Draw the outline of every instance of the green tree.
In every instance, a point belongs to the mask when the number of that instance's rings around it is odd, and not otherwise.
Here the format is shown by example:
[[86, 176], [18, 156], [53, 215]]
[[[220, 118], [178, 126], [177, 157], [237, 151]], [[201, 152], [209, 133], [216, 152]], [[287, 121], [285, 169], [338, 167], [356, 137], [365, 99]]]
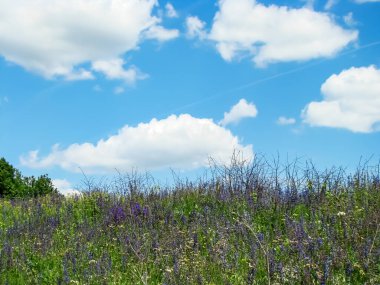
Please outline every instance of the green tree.
[[14, 198], [17, 197], [35, 197], [45, 195], [51, 193], [57, 192], [57, 190], [54, 186], [51, 180], [47, 175], [43, 175], [36, 178], [34, 176], [28, 177], [23, 177], [20, 171], [15, 168], [2, 157], [0, 160], [0, 197]]
[[50, 178], [46, 175], [42, 175], [37, 178], [33, 176], [24, 178], [25, 183], [27, 186], [28, 197], [29, 196], [35, 197], [39, 196], [43, 196], [53, 192], [57, 191], [54, 186]]
[[21, 173], [10, 164], [3, 158], [1, 158], [0, 161], [0, 196], [2, 197], [13, 196], [13, 194], [20, 191], [20, 190], [24, 190], [24, 182], [23, 184]]

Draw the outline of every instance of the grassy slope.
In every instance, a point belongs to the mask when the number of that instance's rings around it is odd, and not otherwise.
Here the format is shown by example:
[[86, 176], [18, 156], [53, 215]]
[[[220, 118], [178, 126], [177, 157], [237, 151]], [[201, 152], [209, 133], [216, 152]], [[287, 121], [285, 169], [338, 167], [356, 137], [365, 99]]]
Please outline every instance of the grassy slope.
[[180, 183], [169, 192], [124, 181], [125, 194], [109, 194], [98, 191], [86, 193], [80, 198], [66, 198], [59, 196], [51, 196], [30, 200], [0, 200], [0, 284], [365, 284], [380, 284], [380, 186], [378, 174], [361, 173], [349, 178], [335, 171], [320, 173], [302, 172], [301, 179], [288, 175], [281, 181], [254, 165], [236, 165], [231, 168], [219, 168], [216, 176], [208, 181], [195, 183]]

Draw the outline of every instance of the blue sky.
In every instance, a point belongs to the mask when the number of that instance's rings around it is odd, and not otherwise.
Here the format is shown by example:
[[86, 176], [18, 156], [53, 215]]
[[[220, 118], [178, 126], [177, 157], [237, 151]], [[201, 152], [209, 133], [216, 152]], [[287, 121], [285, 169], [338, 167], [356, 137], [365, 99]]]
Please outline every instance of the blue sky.
[[170, 176], [169, 168], [188, 174], [207, 166], [209, 156], [226, 163], [235, 149], [248, 158], [257, 153], [270, 157], [311, 159], [320, 167], [341, 166], [353, 168], [362, 156], [379, 160], [380, 121], [380, 1], [351, 0], [303, 1], [204, 0], [198, 1], [108, 0], [100, 1], [80, 0], [0, 1], [0, 154], [27, 175], [49, 174], [61, 190], [71, 189], [83, 179], [82, 171], [96, 178], [116, 174], [115, 170], [128, 171], [135, 167], [142, 171], [147, 170], [161, 177]]

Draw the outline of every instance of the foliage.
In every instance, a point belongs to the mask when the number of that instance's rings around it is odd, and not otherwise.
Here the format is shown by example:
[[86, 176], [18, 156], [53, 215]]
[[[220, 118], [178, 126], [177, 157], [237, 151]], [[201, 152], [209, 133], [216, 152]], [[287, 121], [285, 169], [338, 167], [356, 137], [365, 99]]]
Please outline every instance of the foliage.
[[51, 179], [46, 175], [39, 176], [38, 178], [33, 177], [23, 177], [20, 172], [10, 164], [2, 157], [0, 160], [0, 197], [14, 198], [31, 197], [35, 197], [45, 195], [57, 191], [53, 185]]
[[271, 164], [257, 158], [251, 164], [234, 160], [230, 166], [213, 166], [210, 179], [200, 179], [196, 182], [178, 181], [176, 185], [163, 189], [139, 175], [118, 177], [113, 185], [106, 187], [110, 192], [100, 191], [98, 187], [87, 185], [94, 190], [69, 198], [53, 194], [28, 200], [0, 200], [0, 284], [380, 284], [380, 191], [379, 168], [359, 167], [355, 175], [349, 175], [340, 169], [334, 169], [318, 172], [311, 163], [302, 168], [295, 164], [279, 167], [277, 163]]

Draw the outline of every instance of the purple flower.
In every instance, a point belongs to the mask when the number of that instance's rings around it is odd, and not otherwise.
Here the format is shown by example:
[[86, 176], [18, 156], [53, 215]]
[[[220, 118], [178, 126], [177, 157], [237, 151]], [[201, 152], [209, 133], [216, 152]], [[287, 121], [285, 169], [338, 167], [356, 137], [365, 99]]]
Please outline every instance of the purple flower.
[[145, 207], [144, 205], [143, 212], [144, 217], [148, 217], [149, 213], [149, 209], [146, 205]]
[[47, 221], [49, 226], [54, 229], [59, 225], [59, 217], [48, 217]]
[[324, 266], [324, 272], [323, 276], [324, 278], [324, 282], [328, 282], [327, 281], [330, 271], [330, 267], [332, 262], [330, 258], [328, 258], [325, 263]]
[[196, 232], [193, 236], [193, 249], [195, 250], [197, 248], [198, 244], [198, 235]]
[[178, 260], [176, 256], [174, 256], [174, 272], [177, 276], [179, 273], [179, 267]]
[[112, 207], [110, 211], [111, 220], [116, 224], [120, 224], [122, 222], [126, 219], [126, 214], [123, 208], [119, 205]]
[[346, 276], [350, 277], [352, 275], [353, 269], [353, 268], [350, 262], [348, 262], [347, 264], [346, 262], [345, 270]]
[[255, 277], [256, 273], [256, 271], [254, 267], [250, 268], [250, 269], [248, 273], [247, 282], [247, 284], [253, 284], [254, 282]]
[[139, 203], [137, 202], [132, 202], [131, 205], [131, 210], [132, 214], [136, 217], [141, 214], [141, 207]]

